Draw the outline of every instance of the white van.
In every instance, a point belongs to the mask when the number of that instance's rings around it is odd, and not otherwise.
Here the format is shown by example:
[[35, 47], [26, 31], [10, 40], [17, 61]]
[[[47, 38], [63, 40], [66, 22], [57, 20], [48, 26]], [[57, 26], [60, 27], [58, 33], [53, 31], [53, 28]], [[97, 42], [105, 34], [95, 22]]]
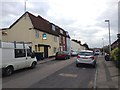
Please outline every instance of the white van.
[[19, 43], [13, 42], [15, 43], [11, 42], [13, 43], [9, 42], [0, 42], [0, 49], [2, 50], [0, 50], [2, 53], [2, 66], [1, 64], [2, 68], [2, 74], [5, 75], [9, 76], [10, 75], [14, 72], [13, 71], [24, 68], [29, 68], [27, 67], [35, 68], [35, 67], [37, 63], [36, 57], [31, 57], [31, 51], [28, 45], [24, 43]]

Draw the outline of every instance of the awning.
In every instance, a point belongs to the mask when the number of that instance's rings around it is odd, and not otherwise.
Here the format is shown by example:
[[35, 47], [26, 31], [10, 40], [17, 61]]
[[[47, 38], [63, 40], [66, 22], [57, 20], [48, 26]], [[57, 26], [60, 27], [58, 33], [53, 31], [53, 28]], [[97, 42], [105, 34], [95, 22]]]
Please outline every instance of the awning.
[[38, 47], [52, 47], [50, 45], [42, 44], [38, 44]]

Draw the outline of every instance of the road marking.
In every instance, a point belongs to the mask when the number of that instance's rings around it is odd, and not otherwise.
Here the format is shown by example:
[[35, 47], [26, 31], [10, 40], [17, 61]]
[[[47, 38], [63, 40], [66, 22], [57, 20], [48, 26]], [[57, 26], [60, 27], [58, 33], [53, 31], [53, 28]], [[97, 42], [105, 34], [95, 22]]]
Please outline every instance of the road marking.
[[96, 85], [97, 81], [97, 74], [98, 72], [96, 67], [96, 69], [94, 81], [94, 86], [93, 87], [94, 89], [97, 88], [97, 83]]
[[85, 69], [87, 68], [83, 68], [81, 69]]
[[75, 74], [69, 74], [61, 73], [58, 75], [63, 76], [76, 78], [78, 76]]
[[92, 79], [88, 85], [88, 88], [93, 88], [93, 82]]

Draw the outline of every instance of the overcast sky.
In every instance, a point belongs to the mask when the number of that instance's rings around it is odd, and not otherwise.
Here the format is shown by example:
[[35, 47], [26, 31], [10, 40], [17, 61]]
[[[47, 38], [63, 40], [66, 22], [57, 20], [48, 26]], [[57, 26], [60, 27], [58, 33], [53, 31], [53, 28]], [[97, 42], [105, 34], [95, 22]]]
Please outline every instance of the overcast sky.
[[[26, 0], [26, 11], [28, 11], [31, 13], [36, 16], [39, 15], [51, 22], [59, 26], [65, 30], [69, 32], [71, 39], [75, 39], [79, 40], [83, 43], [87, 43], [89, 47], [93, 48], [96, 47], [102, 47], [104, 41], [104, 45], [108, 45], [108, 24], [104, 21], [107, 19], [111, 20], [110, 21], [111, 35], [111, 42], [113, 42], [117, 39], [118, 27], [118, 1], [120, 0]], [[19, 18], [25, 11], [25, 0], [1, 0], [0, 5], [0, 28], [7, 28]]]

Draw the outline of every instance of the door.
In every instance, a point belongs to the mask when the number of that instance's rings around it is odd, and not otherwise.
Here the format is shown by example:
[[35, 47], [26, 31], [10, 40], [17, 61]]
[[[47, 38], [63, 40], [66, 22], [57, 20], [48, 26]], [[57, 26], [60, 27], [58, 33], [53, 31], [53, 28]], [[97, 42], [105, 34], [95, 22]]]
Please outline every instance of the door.
[[46, 45], [44, 48], [44, 58], [48, 58], [48, 47]]

